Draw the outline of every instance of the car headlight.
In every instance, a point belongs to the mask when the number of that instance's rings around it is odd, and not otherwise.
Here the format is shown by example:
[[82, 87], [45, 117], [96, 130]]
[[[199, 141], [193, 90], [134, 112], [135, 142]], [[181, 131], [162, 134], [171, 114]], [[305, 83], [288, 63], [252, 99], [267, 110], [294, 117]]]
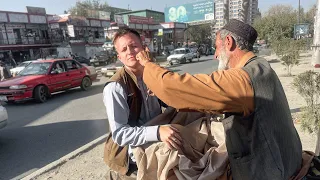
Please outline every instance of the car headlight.
[[12, 85], [14, 86], [10, 86], [9, 89], [17, 90], [22, 89], [26, 89], [27, 87], [27, 85]]

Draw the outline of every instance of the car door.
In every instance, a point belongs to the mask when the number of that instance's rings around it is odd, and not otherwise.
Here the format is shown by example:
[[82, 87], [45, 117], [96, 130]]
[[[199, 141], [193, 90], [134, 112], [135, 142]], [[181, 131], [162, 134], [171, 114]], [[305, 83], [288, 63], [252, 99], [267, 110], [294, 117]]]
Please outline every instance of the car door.
[[191, 49], [186, 49], [187, 57], [187, 59], [193, 59], [193, 55], [191, 51], [189, 50]]
[[57, 61], [52, 65], [49, 76], [50, 78], [50, 82], [49, 86], [50, 92], [55, 92], [67, 89], [71, 87], [70, 75], [69, 74], [65, 65], [62, 61]]
[[85, 75], [85, 69], [82, 65], [77, 62], [73, 60], [65, 60], [64, 62], [67, 68], [67, 70], [70, 76], [69, 79], [70, 77], [71, 86], [74, 87], [80, 86], [83, 78]]

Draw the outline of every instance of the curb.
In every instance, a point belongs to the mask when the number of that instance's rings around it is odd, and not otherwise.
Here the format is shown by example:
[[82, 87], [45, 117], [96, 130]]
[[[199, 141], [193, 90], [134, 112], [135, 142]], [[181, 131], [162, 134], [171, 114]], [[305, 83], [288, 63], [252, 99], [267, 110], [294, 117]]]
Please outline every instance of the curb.
[[96, 145], [101, 143], [104, 142], [109, 133], [106, 134], [92, 141], [72, 152], [53, 162], [47, 165], [25, 177], [20, 180], [28, 180], [33, 179], [55, 168], [65, 163], [69, 160], [74, 158], [80, 154], [84, 153], [84, 152], [88, 151], [96, 146]]

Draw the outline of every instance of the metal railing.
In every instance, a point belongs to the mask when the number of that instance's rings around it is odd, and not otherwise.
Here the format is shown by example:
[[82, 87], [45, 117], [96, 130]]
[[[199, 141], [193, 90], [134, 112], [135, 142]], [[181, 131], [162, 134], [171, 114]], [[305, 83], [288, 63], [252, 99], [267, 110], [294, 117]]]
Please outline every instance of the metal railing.
[[28, 37], [30, 38], [14, 38], [4, 39], [0, 39], [0, 45], [24, 45], [41, 44], [50, 44], [50, 39], [42, 38], [32, 38]]

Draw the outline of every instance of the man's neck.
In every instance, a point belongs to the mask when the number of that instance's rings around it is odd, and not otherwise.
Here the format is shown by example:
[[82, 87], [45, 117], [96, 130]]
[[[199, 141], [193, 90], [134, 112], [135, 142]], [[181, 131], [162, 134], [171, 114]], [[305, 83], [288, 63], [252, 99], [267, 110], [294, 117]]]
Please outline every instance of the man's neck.
[[238, 66], [241, 62], [242, 58], [244, 57], [247, 52], [240, 50], [239, 50], [235, 52], [232, 57], [231, 56], [230, 62], [229, 64], [231, 68], [235, 68], [238, 67]]
[[141, 68], [131, 68], [126, 66], [126, 69], [133, 73], [137, 78], [142, 78], [143, 74], [143, 67]]

